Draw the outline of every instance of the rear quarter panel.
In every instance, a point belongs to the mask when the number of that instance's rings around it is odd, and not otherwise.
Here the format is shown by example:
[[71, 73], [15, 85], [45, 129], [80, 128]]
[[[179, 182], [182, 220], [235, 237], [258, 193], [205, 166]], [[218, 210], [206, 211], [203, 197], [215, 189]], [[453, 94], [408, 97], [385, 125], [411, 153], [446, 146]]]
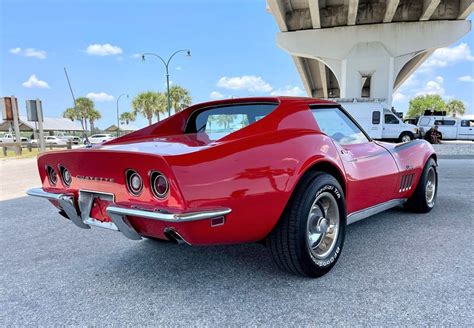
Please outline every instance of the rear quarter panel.
[[[180, 186], [186, 208], [190, 210], [209, 207], [228, 207], [232, 209], [232, 213], [228, 215], [226, 224], [209, 230], [205, 239], [197, 242], [202, 244], [215, 243], [231, 243], [261, 240], [270, 232], [279, 219], [297, 183], [307, 168], [319, 161], [327, 161], [341, 168], [341, 164], [336, 150], [330, 138], [311, 130], [285, 130], [272, 133], [261, 134], [201, 151], [199, 156], [191, 155], [171, 156], [166, 158]], [[187, 238], [186, 231], [183, 230], [183, 237]]]

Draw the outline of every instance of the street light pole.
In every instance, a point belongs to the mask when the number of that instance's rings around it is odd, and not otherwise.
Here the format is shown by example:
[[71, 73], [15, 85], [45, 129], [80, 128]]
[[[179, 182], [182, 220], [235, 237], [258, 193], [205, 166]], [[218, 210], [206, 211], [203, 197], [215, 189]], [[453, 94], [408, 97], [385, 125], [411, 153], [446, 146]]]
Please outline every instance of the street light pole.
[[191, 53], [189, 49], [183, 49], [175, 51], [167, 60], [166, 60], [161, 57], [161, 56], [155, 53], [143, 53], [141, 57], [144, 62], [145, 60], [145, 56], [154, 56], [161, 60], [165, 67], [166, 72], [167, 94], [167, 101], [168, 117], [171, 116], [171, 102], [170, 93], [169, 72], [169, 65], [172, 58], [177, 54], [181, 52], [186, 52], [189, 57], [191, 56]]
[[125, 97], [129, 98], [128, 94], [120, 94], [122, 95], [118, 96], [116, 103], [117, 117], [117, 137], [119, 137], [120, 118], [119, 117], [119, 101], [122, 96], [127, 96]]

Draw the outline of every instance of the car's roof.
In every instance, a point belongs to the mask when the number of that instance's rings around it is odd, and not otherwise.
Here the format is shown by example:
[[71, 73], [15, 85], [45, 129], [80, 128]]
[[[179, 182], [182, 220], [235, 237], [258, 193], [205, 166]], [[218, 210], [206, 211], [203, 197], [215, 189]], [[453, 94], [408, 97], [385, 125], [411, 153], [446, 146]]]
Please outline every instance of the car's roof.
[[277, 96], [272, 97], [252, 97], [234, 98], [218, 100], [210, 101], [197, 104], [191, 107], [197, 106], [202, 107], [218, 105], [239, 103], [250, 102], [273, 102], [282, 104], [283, 103], [297, 102], [301, 102], [309, 104], [335, 104], [335, 102], [330, 100], [316, 98], [306, 97]]

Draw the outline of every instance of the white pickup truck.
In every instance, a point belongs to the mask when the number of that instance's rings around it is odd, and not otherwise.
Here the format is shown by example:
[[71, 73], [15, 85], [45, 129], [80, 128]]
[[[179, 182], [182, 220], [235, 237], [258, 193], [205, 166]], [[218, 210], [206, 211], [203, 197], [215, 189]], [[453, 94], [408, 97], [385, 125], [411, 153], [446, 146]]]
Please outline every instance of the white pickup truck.
[[474, 140], [474, 117], [472, 118], [453, 117], [445, 116], [421, 116], [418, 121], [418, 125], [420, 129], [422, 135], [424, 136], [427, 131], [434, 126], [438, 126], [438, 130], [441, 135], [442, 140]]
[[[16, 141], [16, 137], [13, 134], [9, 133], [5, 133], [7, 134], [0, 135], [0, 143], [12, 143]], [[25, 137], [21, 137], [21, 142], [23, 143], [27, 143], [31, 141], [29, 139]]]
[[395, 140], [401, 142], [407, 142], [420, 137], [419, 128], [415, 125], [405, 123], [390, 110], [386, 108], [385, 104], [381, 100], [373, 99], [337, 99], [336, 101], [340, 103], [347, 112], [349, 112], [369, 135], [372, 139], [387, 140]]

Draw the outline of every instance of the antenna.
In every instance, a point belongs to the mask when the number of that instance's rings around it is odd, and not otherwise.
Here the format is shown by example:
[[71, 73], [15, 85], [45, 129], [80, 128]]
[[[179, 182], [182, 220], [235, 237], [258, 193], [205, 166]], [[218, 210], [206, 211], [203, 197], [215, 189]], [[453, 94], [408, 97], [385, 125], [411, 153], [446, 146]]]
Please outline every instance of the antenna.
[[[74, 108], [76, 109], [76, 99], [74, 95], [73, 91], [68, 74], [66, 68], [67, 67], [64, 67], [64, 71], [68, 84], [73, 100], [74, 104]], [[86, 147], [91, 147], [91, 144], [87, 136], [87, 134], [85, 130], [83, 119], [81, 117], [81, 120], [80, 120], [83, 133], [83, 136], [85, 140], [85, 143]]]

